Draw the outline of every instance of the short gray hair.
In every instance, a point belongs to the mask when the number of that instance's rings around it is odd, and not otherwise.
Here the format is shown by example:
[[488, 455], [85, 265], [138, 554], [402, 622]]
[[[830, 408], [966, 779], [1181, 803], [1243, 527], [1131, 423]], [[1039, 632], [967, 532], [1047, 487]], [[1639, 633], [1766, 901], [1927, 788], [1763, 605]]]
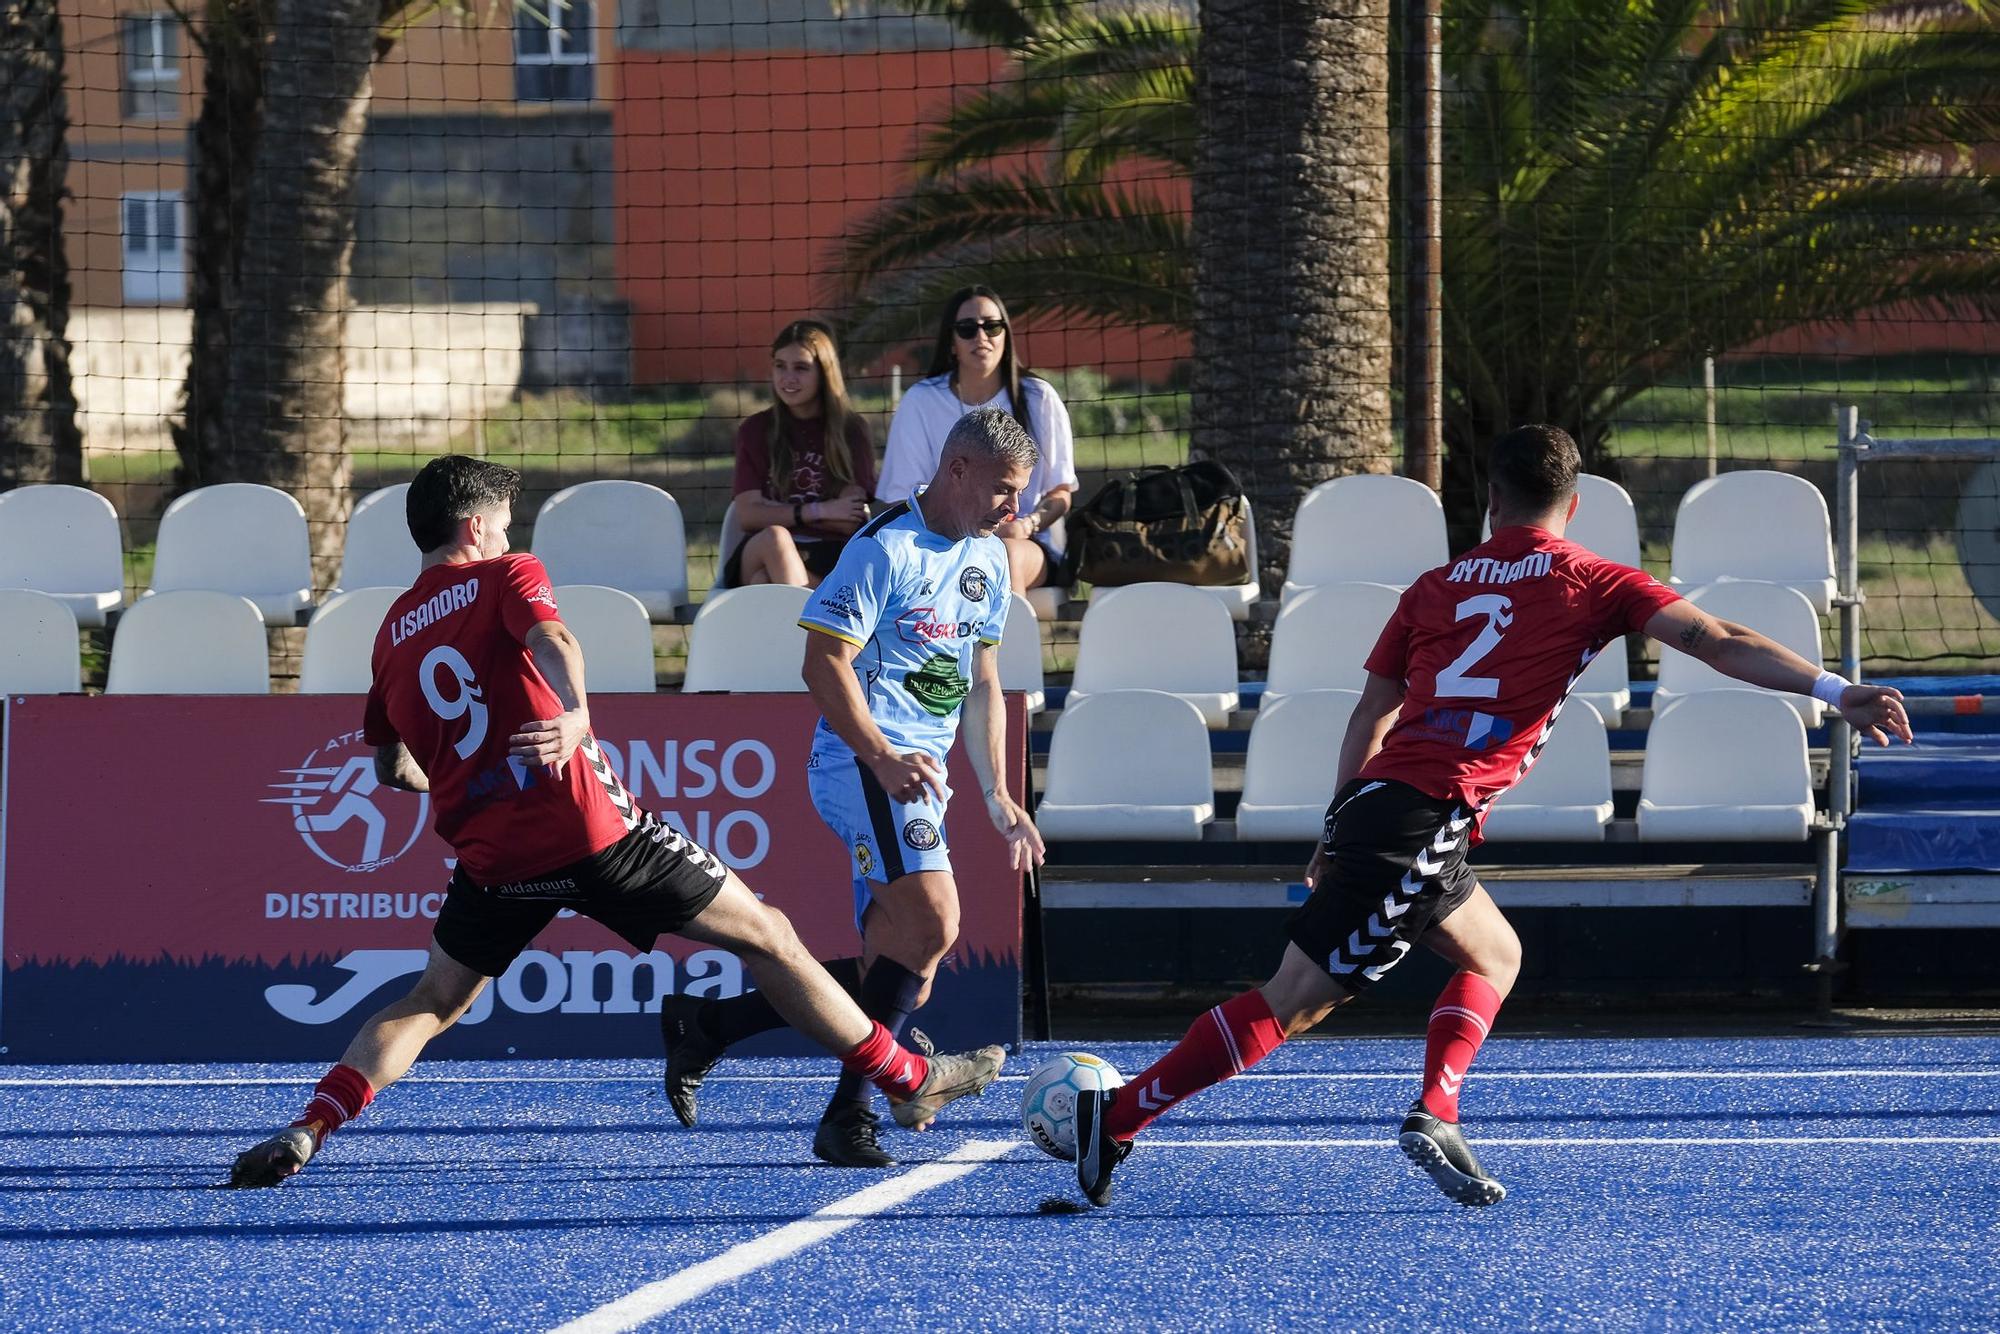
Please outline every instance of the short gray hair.
[[981, 408], [962, 415], [946, 437], [941, 453], [940, 464], [958, 457], [1000, 460], [1032, 471], [1040, 457], [1037, 445], [1013, 414], [997, 408]]

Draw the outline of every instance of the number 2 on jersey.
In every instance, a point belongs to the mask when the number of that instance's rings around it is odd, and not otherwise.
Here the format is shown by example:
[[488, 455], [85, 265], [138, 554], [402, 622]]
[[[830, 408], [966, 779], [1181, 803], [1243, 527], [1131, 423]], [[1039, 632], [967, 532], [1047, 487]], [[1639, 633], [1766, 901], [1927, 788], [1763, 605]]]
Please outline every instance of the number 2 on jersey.
[[[466, 735], [453, 747], [461, 759], [469, 758], [478, 750], [487, 735], [488, 711], [470, 664], [458, 650], [448, 645], [439, 645], [426, 655], [420, 667], [420, 684], [426, 700], [439, 718], [449, 721], [462, 717], [468, 718]], [[455, 694], [448, 698], [440, 692], [438, 679], [440, 667], [448, 671], [457, 688]]]
[[1512, 624], [1513, 616], [1510, 599], [1499, 594], [1483, 594], [1461, 601], [1455, 609], [1455, 621], [1464, 621], [1475, 616], [1485, 617], [1485, 623], [1470, 645], [1436, 677], [1434, 693], [1437, 698], [1467, 698], [1492, 699], [1498, 696], [1500, 684], [1496, 677], [1471, 676], [1466, 674], [1501, 644], [1503, 630]]

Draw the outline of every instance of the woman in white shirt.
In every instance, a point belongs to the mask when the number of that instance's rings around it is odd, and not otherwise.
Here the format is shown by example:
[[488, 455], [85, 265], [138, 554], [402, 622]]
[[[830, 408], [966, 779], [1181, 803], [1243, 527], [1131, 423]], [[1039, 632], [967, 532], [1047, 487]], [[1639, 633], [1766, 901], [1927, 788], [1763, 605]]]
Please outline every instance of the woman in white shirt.
[[1064, 518], [1077, 485], [1071, 421], [1052, 384], [1023, 371], [1006, 307], [992, 288], [977, 284], [957, 292], [945, 304], [928, 376], [905, 393], [892, 419], [877, 494], [884, 501], [902, 501], [934, 474], [946, 435], [960, 416], [990, 406], [1014, 414], [1038, 446], [1040, 459], [1023, 494], [1018, 518], [998, 530], [1008, 549], [1012, 586], [1019, 592], [1062, 580], [1065, 546]]

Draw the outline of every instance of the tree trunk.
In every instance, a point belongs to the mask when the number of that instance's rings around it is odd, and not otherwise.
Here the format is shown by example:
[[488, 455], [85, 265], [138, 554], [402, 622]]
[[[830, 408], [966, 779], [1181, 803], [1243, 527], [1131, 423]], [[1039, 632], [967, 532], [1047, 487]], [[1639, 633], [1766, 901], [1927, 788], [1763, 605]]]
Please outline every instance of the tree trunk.
[[237, 459], [231, 424], [225, 415], [232, 339], [232, 312], [238, 300], [241, 253], [253, 193], [254, 165], [262, 136], [266, 49], [271, 23], [271, 0], [208, 0], [203, 22], [189, 30], [204, 59], [202, 106], [192, 127], [190, 279], [191, 311], [190, 363], [173, 435], [180, 460], [176, 491], [219, 482], [248, 479]]
[[191, 372], [189, 424], [201, 481], [258, 481], [287, 490], [305, 507], [311, 531], [316, 585], [328, 587], [337, 568], [352, 479], [343, 422], [343, 336], [359, 151], [367, 114], [380, 11], [380, 0], [273, 0], [265, 60], [261, 122], [246, 177], [232, 175], [228, 185], [242, 209], [232, 274], [222, 275], [226, 295], [217, 314], [225, 380], [197, 417], [198, 372]]
[[1299, 502], [1312, 486], [1338, 475], [1391, 470], [1388, 79], [1388, 9], [1356, 0], [1202, 0], [1196, 99], [1201, 135], [1193, 184], [1196, 290], [1191, 448], [1196, 455], [1224, 462], [1240, 476], [1256, 510], [1264, 591], [1275, 595], [1288, 565], [1291, 523]]
[[82, 443], [76, 417], [67, 335], [70, 289], [62, 226], [62, 201], [68, 160], [63, 35], [56, 0], [8, 0], [0, 10], [0, 172], [4, 172], [4, 197], [0, 197], [0, 311], [4, 311], [4, 329], [0, 329], [0, 489], [35, 482], [81, 483], [83, 476]]

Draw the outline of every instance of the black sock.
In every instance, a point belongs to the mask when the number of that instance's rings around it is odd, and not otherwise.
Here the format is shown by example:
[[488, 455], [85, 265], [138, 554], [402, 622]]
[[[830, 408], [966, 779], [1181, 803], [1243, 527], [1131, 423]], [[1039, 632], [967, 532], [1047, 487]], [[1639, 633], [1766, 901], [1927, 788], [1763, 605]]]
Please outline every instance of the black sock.
[[[704, 1004], [697, 1013], [703, 1031], [726, 1048], [749, 1037], [785, 1026], [785, 1022], [762, 992], [752, 990]], [[861, 962], [858, 957], [846, 957], [823, 962], [822, 966], [849, 995], [858, 999], [862, 987]]]
[[[861, 980], [859, 1002], [865, 1014], [884, 1025], [892, 1036], [899, 1037], [910, 1015], [915, 1009], [924, 985], [924, 978], [885, 956], [878, 957]], [[829, 1111], [844, 1103], [866, 1106], [871, 1101], [873, 1085], [856, 1074], [843, 1072], [829, 1105]]]

